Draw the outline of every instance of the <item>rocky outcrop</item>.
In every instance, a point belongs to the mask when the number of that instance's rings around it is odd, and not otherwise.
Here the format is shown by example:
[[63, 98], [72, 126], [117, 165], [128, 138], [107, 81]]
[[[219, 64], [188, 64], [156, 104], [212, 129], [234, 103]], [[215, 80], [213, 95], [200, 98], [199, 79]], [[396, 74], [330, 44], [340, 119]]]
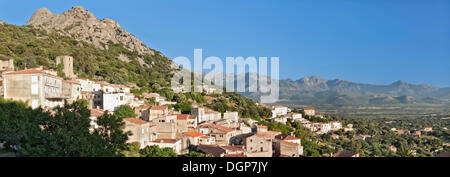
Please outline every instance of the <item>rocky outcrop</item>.
[[0, 25], [6, 24], [6, 23], [0, 20]]
[[27, 24], [40, 29], [50, 32], [55, 32], [61, 35], [73, 37], [77, 40], [93, 44], [95, 46], [102, 49], [108, 49], [107, 42], [118, 43], [122, 43], [127, 48], [132, 51], [136, 51], [140, 54], [149, 54], [153, 55], [154, 51], [146, 46], [134, 36], [120, 27], [118, 23], [110, 19], [106, 19], [98, 20], [92, 13], [80, 6], [76, 6], [62, 14], [52, 14], [49, 9], [45, 8], [38, 9], [31, 17]]

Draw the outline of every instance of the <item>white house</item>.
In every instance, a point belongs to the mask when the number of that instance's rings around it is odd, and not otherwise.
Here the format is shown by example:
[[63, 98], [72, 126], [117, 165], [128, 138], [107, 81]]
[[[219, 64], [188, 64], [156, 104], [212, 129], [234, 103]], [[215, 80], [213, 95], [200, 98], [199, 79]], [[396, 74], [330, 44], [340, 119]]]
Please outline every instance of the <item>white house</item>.
[[156, 145], [161, 148], [172, 148], [176, 154], [181, 154], [182, 148], [182, 141], [180, 138], [179, 140], [175, 139], [156, 139], [156, 140], [148, 142], [147, 145], [149, 146]]
[[286, 115], [288, 111], [288, 107], [282, 106], [272, 106], [272, 109], [273, 117], [281, 116]]

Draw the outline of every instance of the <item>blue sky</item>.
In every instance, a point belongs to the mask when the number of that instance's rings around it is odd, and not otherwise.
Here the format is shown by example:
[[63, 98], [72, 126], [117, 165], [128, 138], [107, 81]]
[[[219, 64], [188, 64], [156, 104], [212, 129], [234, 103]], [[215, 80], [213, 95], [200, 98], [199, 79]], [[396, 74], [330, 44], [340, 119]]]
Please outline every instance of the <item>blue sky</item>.
[[30, 1], [20, 0], [10, 1], [2, 0], [0, 8], [0, 20], [13, 24], [24, 25], [36, 9], [47, 6], [53, 13], [61, 13], [79, 4], [92, 12], [98, 19], [109, 18], [115, 20], [124, 28], [139, 38], [150, 47], [160, 51], [168, 57], [186, 56], [192, 58], [194, 48], [203, 48], [203, 57], [216, 56], [224, 58], [228, 56], [280, 56], [280, 77], [295, 80], [305, 76], [314, 75], [329, 79], [339, 78], [356, 82], [376, 84], [389, 84], [397, 80], [420, 84], [428, 84], [443, 87], [450, 87], [450, 0], [389, 0], [383, 1], [347, 0], [271, 1], [249, 0], [218, 0], [214, 1], [204, 0], [181, 1], [167, 0], [155, 1], [145, 0], [111, 1], [64, 0], [40, 0]]

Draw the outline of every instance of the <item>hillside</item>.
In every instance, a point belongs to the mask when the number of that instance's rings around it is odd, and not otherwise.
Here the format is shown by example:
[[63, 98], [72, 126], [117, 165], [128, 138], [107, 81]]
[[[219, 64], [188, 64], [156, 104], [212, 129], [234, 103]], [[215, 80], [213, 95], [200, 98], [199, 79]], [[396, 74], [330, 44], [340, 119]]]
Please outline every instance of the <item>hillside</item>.
[[[146, 46], [131, 34], [122, 29], [117, 23], [109, 19], [97, 20], [93, 14], [81, 7], [77, 6], [62, 14], [52, 14], [47, 8], [42, 8], [36, 11], [25, 26], [17, 26], [4, 23], [0, 23], [0, 60], [13, 58], [16, 69], [21, 69], [37, 67], [42, 65], [45, 69], [56, 69], [56, 57], [62, 55], [69, 55], [74, 57], [74, 72], [78, 77], [118, 84], [123, 84], [133, 87], [133, 93], [141, 93], [145, 91], [157, 92], [166, 97], [172, 102], [181, 97], [169, 89], [171, 78], [179, 69], [172, 69], [174, 62], [159, 52]], [[232, 93], [226, 93], [219, 95], [210, 95], [213, 99], [206, 100], [207, 95], [203, 93], [186, 93], [184, 97], [189, 99], [191, 103], [181, 103], [177, 106], [182, 107], [192, 103], [205, 105], [221, 112], [229, 110], [239, 111], [240, 115], [258, 119], [264, 117], [270, 117], [271, 112], [266, 108], [257, 105], [256, 102], [238, 94]], [[183, 72], [191, 72], [184, 69]]]

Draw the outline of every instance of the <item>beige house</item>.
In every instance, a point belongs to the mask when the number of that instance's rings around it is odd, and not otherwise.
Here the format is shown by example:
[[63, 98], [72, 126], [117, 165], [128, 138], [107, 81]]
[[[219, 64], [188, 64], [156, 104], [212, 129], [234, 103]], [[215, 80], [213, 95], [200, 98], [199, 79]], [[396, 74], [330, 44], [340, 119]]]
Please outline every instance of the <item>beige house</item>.
[[159, 122], [153, 121], [149, 124], [156, 127], [156, 133], [158, 136], [158, 138], [165, 139], [176, 139], [177, 130], [176, 126], [176, 122]]
[[176, 116], [176, 121], [177, 127], [176, 125], [177, 131], [177, 132], [184, 133], [182, 132], [187, 132], [189, 131], [188, 127], [189, 121], [188, 122], [190, 115], [186, 114], [179, 114], [177, 115]]
[[187, 132], [183, 133], [183, 136], [186, 141], [185, 146], [183, 147], [196, 146], [200, 144], [200, 139], [205, 135], [197, 131], [190, 131], [192, 132]]
[[64, 99], [66, 99], [67, 100], [69, 104], [74, 102], [82, 98], [81, 91], [81, 85], [79, 82], [70, 80], [63, 80], [62, 84], [63, 86], [62, 91]]
[[125, 123], [125, 127], [124, 132], [130, 131], [132, 134], [129, 138], [127, 142], [128, 143], [134, 142], [138, 142], [140, 144], [140, 148], [144, 148], [148, 143], [150, 141], [152, 141], [157, 138], [154, 136], [150, 130], [150, 126], [151, 126], [149, 122], [140, 119], [134, 118], [126, 118], [124, 119], [123, 119]]
[[216, 144], [221, 145], [229, 145], [230, 143], [230, 139], [234, 136], [236, 135], [236, 131], [230, 128], [218, 125], [208, 122], [201, 124], [198, 127], [198, 131], [203, 134], [213, 137], [214, 137]]
[[432, 132], [433, 131], [432, 127], [424, 127], [422, 131], [427, 132]]
[[247, 154], [250, 157], [272, 157], [273, 153], [272, 146], [272, 139], [264, 134], [265, 133], [256, 133], [251, 136], [245, 138], [244, 145], [246, 146]]
[[145, 105], [143, 106], [135, 107], [134, 109], [135, 113], [137, 116], [138, 117], [143, 120], [149, 120], [149, 110], [151, 106], [147, 105]]
[[151, 106], [149, 110], [149, 117], [148, 121], [150, 121], [157, 118], [163, 117], [168, 115], [169, 111], [167, 106]]
[[276, 156], [285, 157], [298, 157], [303, 155], [303, 148], [301, 145], [301, 140], [298, 138], [292, 136], [281, 134], [276, 136], [275, 137], [274, 141], [275, 147], [275, 152]]
[[197, 123], [197, 118], [195, 116], [191, 115], [189, 117], [188, 115], [187, 122], [187, 127], [188, 131], [192, 131], [196, 130], [198, 124]]
[[199, 144], [202, 145], [209, 145], [216, 144], [215, 139], [214, 137], [208, 136], [201, 136], [199, 139]]
[[42, 107], [45, 109], [53, 108], [57, 106], [63, 106], [64, 102], [64, 99], [62, 91], [62, 83], [63, 79], [57, 76], [55, 71], [43, 70], [41, 66], [40, 68], [29, 69], [20, 71], [11, 72], [3, 73], [3, 94], [5, 99], [12, 99], [17, 101], [21, 101], [28, 102], [28, 105], [33, 108]]
[[281, 134], [281, 132], [273, 131], [269, 131], [267, 126], [261, 125], [256, 125], [256, 132], [246, 136], [243, 141], [245, 146], [246, 146], [247, 156], [250, 157], [273, 157], [274, 140], [276, 136]]

